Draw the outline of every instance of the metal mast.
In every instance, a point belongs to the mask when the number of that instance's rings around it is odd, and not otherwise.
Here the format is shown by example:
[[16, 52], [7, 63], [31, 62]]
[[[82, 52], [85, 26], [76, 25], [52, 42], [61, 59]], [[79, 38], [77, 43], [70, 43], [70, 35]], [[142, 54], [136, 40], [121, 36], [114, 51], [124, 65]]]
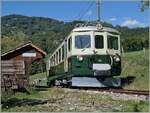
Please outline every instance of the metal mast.
[[100, 22], [100, 0], [97, 0], [97, 4], [96, 2], [97, 6], [97, 21]]

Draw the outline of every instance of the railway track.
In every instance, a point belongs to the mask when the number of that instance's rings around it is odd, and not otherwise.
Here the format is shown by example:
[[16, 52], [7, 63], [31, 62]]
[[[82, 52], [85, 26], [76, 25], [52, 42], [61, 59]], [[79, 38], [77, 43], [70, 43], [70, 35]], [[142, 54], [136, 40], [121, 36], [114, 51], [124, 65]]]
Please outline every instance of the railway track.
[[105, 90], [101, 89], [103, 90], [99, 89], [98, 91], [102, 91], [116, 93], [126, 94], [135, 95], [140, 95], [149, 96], [149, 91], [143, 90], [133, 90], [119, 89], [107, 89]]
[[91, 89], [85, 89], [88, 90], [97, 91], [104, 92], [117, 93], [123, 94], [134, 95], [138, 95], [139, 96], [140, 95], [149, 96], [149, 91], [147, 90], [134, 90], [120, 89], [112, 89], [114, 88], [108, 89], [93, 89], [89, 88]]
[[[94, 91], [104, 92], [117, 93], [123, 94], [134, 95], [138, 95], [139, 96], [140, 95], [149, 96], [149, 91], [147, 90], [132, 90], [117, 88], [105, 88], [107, 89], [103, 88], [104, 89], [96, 88], [85, 88], [81, 87], [83, 88], [75, 87], [70, 88], [73, 89], [85, 90]], [[44, 88], [44, 89], [49, 87], [46, 86], [39, 86], [35, 88]]]

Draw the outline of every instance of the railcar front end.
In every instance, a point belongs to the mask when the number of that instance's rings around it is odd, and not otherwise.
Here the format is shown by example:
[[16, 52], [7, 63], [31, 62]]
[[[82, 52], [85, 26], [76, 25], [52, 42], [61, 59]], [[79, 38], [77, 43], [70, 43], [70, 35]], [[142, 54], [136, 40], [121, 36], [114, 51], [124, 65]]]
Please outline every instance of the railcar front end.
[[95, 31], [91, 32], [91, 31], [84, 32], [76, 31], [78, 32], [74, 32], [74, 37], [72, 38], [74, 43], [73, 45], [72, 54], [70, 58], [68, 59], [70, 63], [69, 66], [72, 71], [72, 76], [73, 74], [72, 81], [72, 86], [76, 86], [97, 87], [104, 87], [113, 86], [117, 87], [120, 86], [120, 79], [116, 78], [113, 78], [113, 76], [117, 76], [120, 75], [121, 71], [121, 65], [120, 42], [120, 38], [119, 34], [112, 33], [108, 32], [99, 32]]

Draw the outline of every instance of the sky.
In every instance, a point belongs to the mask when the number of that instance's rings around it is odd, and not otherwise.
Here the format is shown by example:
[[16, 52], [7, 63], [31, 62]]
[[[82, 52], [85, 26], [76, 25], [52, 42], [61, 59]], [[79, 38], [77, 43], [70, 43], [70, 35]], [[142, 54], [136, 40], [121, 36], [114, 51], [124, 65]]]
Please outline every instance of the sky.
[[[11, 0], [3, 0], [2, 5], [2, 16], [5, 16], [11, 14], [18, 14], [27, 16], [46, 17], [56, 19], [62, 21], [68, 22], [75, 20], [85, 20], [89, 21], [96, 20], [96, 1], [94, 0], [67, 0], [59, 0], [55, 1], [49, 0], [41, 1], [25, 0], [27, 1], [19, 0], [15, 1]], [[136, 27], [143, 27], [148, 26], [149, 20], [148, 9], [147, 9], [143, 12], [140, 11], [141, 1], [142, 0], [134, 0], [136, 1], [130, 0], [125, 0], [123, 1], [119, 0], [113, 1], [115, 0], [101, 0], [100, 7], [100, 16], [102, 21], [105, 21], [110, 23], [114, 25], [127, 26], [131, 28]]]

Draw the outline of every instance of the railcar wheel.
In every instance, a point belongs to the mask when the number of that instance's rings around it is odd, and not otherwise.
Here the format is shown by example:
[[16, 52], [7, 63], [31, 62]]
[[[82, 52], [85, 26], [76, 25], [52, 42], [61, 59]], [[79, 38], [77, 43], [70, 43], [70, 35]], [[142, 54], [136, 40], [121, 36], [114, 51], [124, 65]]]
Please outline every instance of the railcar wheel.
[[104, 77], [102, 77], [97, 79], [100, 81], [105, 81], [106, 78]]

